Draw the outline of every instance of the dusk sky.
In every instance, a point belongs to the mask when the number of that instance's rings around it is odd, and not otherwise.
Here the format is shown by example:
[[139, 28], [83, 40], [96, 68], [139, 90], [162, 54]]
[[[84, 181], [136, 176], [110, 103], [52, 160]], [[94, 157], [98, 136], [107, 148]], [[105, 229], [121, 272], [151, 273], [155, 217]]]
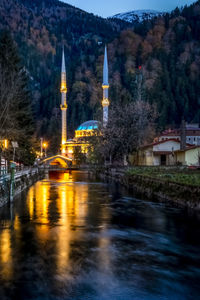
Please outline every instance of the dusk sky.
[[180, 6], [188, 5], [195, 2], [194, 0], [99, 0], [101, 1], [93, 0], [61, 0], [64, 2], [71, 4], [84, 10], [104, 17], [112, 16], [113, 15], [122, 12], [127, 12], [132, 10], [143, 9], [150, 9], [162, 11], [166, 11], [174, 9], [177, 6], [182, 7]]

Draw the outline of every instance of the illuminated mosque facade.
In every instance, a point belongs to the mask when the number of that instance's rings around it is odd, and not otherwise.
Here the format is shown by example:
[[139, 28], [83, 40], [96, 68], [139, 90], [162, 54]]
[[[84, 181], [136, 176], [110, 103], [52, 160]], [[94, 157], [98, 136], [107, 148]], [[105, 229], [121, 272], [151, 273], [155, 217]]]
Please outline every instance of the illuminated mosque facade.
[[[78, 147], [81, 149], [81, 152], [87, 154], [89, 146], [90, 148], [89, 138], [97, 134], [101, 124], [99, 121], [93, 120], [87, 121], [80, 125], [75, 132], [75, 138], [68, 140], [67, 137], [67, 87], [66, 72], [65, 61], [64, 48], [63, 50], [62, 59], [61, 82], [61, 105], [60, 105], [62, 116], [62, 127], [61, 150], [61, 155], [69, 158], [73, 160], [75, 148]], [[103, 98], [102, 102], [103, 112], [103, 120], [102, 124], [104, 128], [107, 126], [108, 120], [108, 110], [110, 102], [109, 101], [109, 88], [108, 71], [108, 67], [107, 48], [105, 47], [104, 61], [103, 72], [103, 82], [102, 86], [103, 90]]]

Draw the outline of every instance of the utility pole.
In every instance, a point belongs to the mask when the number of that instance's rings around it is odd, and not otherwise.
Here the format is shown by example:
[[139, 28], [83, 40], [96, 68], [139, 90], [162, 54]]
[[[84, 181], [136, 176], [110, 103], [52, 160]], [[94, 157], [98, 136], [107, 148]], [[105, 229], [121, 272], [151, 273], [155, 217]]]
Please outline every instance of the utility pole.
[[40, 155], [42, 159], [43, 156], [43, 138], [40, 138], [40, 146], [41, 150], [40, 148]]
[[15, 174], [16, 164], [13, 162], [11, 162], [10, 168], [11, 168], [10, 187], [10, 200], [11, 204], [13, 202], [14, 194], [14, 190], [15, 178]]

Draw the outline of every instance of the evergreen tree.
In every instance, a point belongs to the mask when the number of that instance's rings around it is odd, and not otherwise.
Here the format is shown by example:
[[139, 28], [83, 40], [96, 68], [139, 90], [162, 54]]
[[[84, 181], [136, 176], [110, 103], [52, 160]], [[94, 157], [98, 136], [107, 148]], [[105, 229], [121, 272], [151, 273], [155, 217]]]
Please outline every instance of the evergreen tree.
[[[10, 146], [12, 141], [18, 142], [19, 148], [17, 151], [17, 156], [19, 160], [25, 164], [29, 164], [33, 162], [34, 158], [34, 152], [32, 148], [32, 136], [34, 132], [33, 123], [32, 111], [30, 103], [30, 95], [27, 86], [28, 84], [25, 69], [20, 65], [20, 61], [15, 44], [8, 32], [1, 32], [0, 37], [0, 113], [0, 136], [3, 138], [7, 138], [10, 142]], [[12, 147], [10, 149], [12, 153]]]

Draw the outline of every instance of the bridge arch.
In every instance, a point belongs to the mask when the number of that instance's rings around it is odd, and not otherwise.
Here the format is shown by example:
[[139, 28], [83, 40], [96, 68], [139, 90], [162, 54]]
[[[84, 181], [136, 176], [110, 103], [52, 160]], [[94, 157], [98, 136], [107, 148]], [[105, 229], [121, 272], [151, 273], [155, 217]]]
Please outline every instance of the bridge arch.
[[55, 167], [60, 168], [66, 169], [71, 167], [72, 165], [72, 159], [69, 158], [61, 155], [57, 155], [53, 156], [46, 158], [41, 161], [41, 164], [44, 164], [48, 166], [48, 167], [57, 168]]

